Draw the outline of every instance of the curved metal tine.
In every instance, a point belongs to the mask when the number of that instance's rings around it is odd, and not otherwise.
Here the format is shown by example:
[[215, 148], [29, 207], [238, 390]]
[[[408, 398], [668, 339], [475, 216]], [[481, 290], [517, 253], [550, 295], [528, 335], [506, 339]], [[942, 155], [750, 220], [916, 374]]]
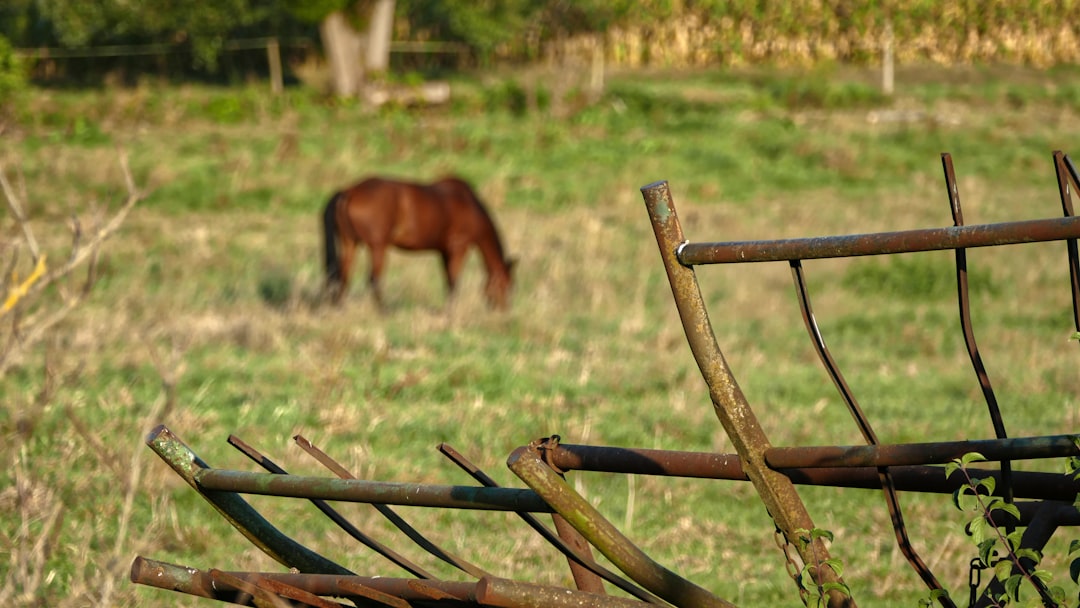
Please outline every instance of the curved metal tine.
[[[320, 499], [311, 499], [312, 503], [330, 519], [344, 531], [356, 540], [389, 560], [414, 576], [424, 579], [435, 579], [434, 575], [358, 529], [325, 501]], [[229, 435], [228, 443], [239, 450], [262, 467], [272, 473], [286, 475], [287, 471], [234, 435]]]
[[[970, 299], [967, 270], [966, 249], [957, 248], [955, 254], [959, 309], [961, 326], [968, 353], [987, 405], [996, 437], [1000, 439], [1008, 438], [998, 403], [974, 336], [970, 311]], [[952, 159], [950, 153], [943, 153], [941, 157], [954, 225], [958, 227], [964, 224], [959, 194]], [[1003, 496], [1006, 502], [1013, 503], [1014, 497], [1011, 460], [1003, 460], [1000, 464], [1004, 489]], [[1011, 532], [1012, 526], [1006, 526]]]
[[[646, 602], [662, 605], [666, 605], [664, 601], [652, 594], [640, 588], [599, 564], [589, 556], [568, 544], [530, 513], [517, 513], [520, 517], [542, 537], [556, 548], [569, 559], [599, 576], [626, 592]], [[499, 487], [498, 483], [447, 443], [441, 443], [437, 449], [460, 468], [486, 487]]]
[[271, 524], [237, 493], [229, 491], [204, 491], [197, 480], [199, 473], [213, 469], [195, 453], [176, 435], [164, 425], [157, 425], [146, 438], [146, 444], [229, 522], [235, 528], [256, 547], [286, 567], [294, 568], [302, 572], [349, 575], [353, 574], [350, 570], [317, 553], [284, 534]]
[[[1054, 157], [1060, 196], [1065, 217], [1071, 217], [1075, 215], [1070, 194], [1070, 183], [1073, 187], [1080, 188], [1080, 176], [1068, 155], [1064, 155], [1061, 151], [1054, 151]], [[1080, 333], [1080, 257], [1076, 239], [1066, 239], [1069, 263], [1073, 305], [1074, 326]], [[1063, 167], [1071, 178], [1071, 181], [1067, 180], [1063, 172]]]
[[[789, 260], [798, 297], [800, 309], [807, 329], [819, 357], [841, 395], [861, 432], [868, 443], [874, 445], [879, 443], [877, 436], [850, 389], [826, 345], [813, 312], [801, 260]], [[919, 576], [930, 589], [943, 590], [942, 586], [933, 573], [916, 552], [910, 541], [892, 476], [887, 467], [879, 467], [878, 472], [899, 549]], [[939, 602], [948, 608], [954, 608], [954, 604], [947, 594], [939, 596]]]
[[[372, 502], [373, 507], [411, 540], [430, 554], [458, 569], [478, 579], [490, 575], [485, 570], [443, 549], [427, 539], [396, 513], [393, 509], [386, 505]], [[301, 435], [297, 435], [293, 438], [299, 446], [342, 479], [357, 479], [350, 472], [324, 452]]]

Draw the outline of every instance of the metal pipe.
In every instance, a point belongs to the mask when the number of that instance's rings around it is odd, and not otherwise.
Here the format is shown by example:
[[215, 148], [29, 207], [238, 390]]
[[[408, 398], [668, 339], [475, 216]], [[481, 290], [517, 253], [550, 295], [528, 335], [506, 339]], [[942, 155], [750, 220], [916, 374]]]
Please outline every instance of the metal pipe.
[[781, 261], [851, 257], [993, 246], [1062, 240], [1080, 238], [1080, 216], [991, 224], [837, 236], [734, 242], [711, 242], [687, 243], [678, 249], [678, 262], [687, 266], [710, 264]]
[[1074, 456], [1080, 454], [1075, 434], [1037, 437], [959, 441], [948, 442], [853, 446], [779, 447], [768, 449], [765, 454], [766, 461], [774, 468], [863, 467], [939, 464], [947, 463], [969, 453], [979, 453], [988, 461], [1037, 459]]
[[409, 506], [548, 513], [553, 511], [535, 492], [523, 489], [433, 485], [413, 483], [372, 481], [272, 474], [218, 469], [202, 469], [195, 472], [194, 478], [200, 489], [210, 491], [224, 491], [249, 494]]
[[476, 586], [475, 596], [478, 604], [500, 608], [650, 608], [654, 605], [637, 600], [543, 585], [532, 584], [488, 576], [481, 579]]
[[[828, 549], [819, 537], [805, 544], [796, 542], [800, 530], [811, 530], [816, 527], [790, 479], [768, 468], [763, 455], [770, 447], [770, 443], [718, 345], [694, 270], [680, 258], [687, 245], [667, 182], [658, 182], [644, 186], [641, 190], [688, 343], [709, 390], [715, 413], [742, 460], [744, 468], [771, 517], [788, 542], [794, 544], [816, 581], [844, 586], [843, 581], [831, 568], [819, 566], [830, 559]], [[854, 606], [854, 599], [837, 591], [829, 593], [829, 606]]]
[[[410, 602], [437, 599], [455, 598], [444, 605], [451, 606], [474, 605], [475, 599], [476, 583], [379, 577], [347, 576], [332, 574], [311, 574], [256, 572], [225, 572], [230, 576], [250, 582], [265, 580], [275, 581], [316, 595], [347, 597], [364, 606], [385, 606], [379, 603], [368, 601], [361, 595], [347, 591], [347, 587], [366, 587]], [[138, 556], [133, 561], [130, 573], [130, 580], [135, 583], [176, 591], [196, 596], [232, 602], [242, 599], [235, 588], [215, 584], [209, 572]], [[433, 590], [439, 594], [439, 598], [433, 597]]]
[[[563, 471], [584, 471], [740, 481], [749, 481], [737, 454], [673, 451], [638, 448], [560, 444], [554, 447], [544, 447], [544, 460]], [[819, 468], [778, 468], [778, 472], [788, 477], [794, 484], [869, 489], [881, 489], [877, 467], [823, 467]], [[1061, 474], [1014, 471], [1014, 491], [1017, 498], [1071, 500], [1080, 492], [1080, 481]], [[949, 494], [965, 484], [958, 476], [947, 478], [943, 466], [906, 465], [889, 468], [898, 490]], [[1001, 486], [999, 471], [973, 468], [968, 471], [975, 478], [994, 477]]]

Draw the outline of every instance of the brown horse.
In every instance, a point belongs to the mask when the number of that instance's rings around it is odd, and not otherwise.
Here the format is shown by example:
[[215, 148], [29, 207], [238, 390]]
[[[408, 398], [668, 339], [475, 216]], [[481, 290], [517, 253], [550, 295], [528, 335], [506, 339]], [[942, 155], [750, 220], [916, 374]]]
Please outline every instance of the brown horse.
[[513, 262], [505, 257], [499, 236], [490, 216], [470, 185], [460, 178], [448, 177], [430, 184], [419, 184], [372, 177], [334, 194], [327, 203], [323, 214], [327, 294], [339, 304], [347, 293], [356, 247], [363, 242], [371, 253], [369, 283], [378, 307], [385, 308], [379, 282], [384, 268], [387, 248], [392, 245], [405, 250], [437, 250], [441, 253], [450, 302], [468, 251], [475, 245], [479, 250], [487, 270], [486, 296], [491, 307], [503, 309], [508, 305]]

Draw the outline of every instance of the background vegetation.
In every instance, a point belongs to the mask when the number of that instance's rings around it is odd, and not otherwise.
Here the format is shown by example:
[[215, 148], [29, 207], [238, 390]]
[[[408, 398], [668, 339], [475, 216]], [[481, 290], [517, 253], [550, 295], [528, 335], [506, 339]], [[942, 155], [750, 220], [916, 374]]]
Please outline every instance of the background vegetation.
[[[369, 110], [296, 88], [272, 98], [259, 89], [144, 85], [107, 91], [32, 90], [0, 140], [0, 163], [21, 196], [44, 252], [63, 260], [71, 239], [64, 221], [74, 214], [87, 222], [117, 209], [127, 194], [118, 151], [126, 153], [135, 184], [147, 192], [97, 262], [97, 285], [49, 338], [14, 360], [0, 383], [0, 599], [19, 606], [205, 604], [126, 582], [127, 569], [136, 554], [201, 568], [274, 569], [141, 444], [147, 430], [165, 422], [214, 467], [252, 468], [224, 439], [233, 432], [295, 473], [326, 474], [288, 441], [300, 432], [366, 479], [469, 484], [432, 449], [448, 441], [505, 485], [521, 486], [502, 464], [514, 447], [557, 432], [566, 442], [725, 452], [733, 450], [714, 416], [678, 322], [637, 188], [656, 179], [670, 180], [687, 234], [697, 240], [770, 238], [950, 225], [938, 153], [953, 152], [968, 223], [1059, 215], [1050, 152], [1072, 147], [1080, 105], [1075, 68], [921, 68], [901, 69], [902, 94], [890, 100], [877, 93], [875, 73], [833, 66], [798, 72], [750, 70], [615, 74], [604, 97], [592, 105], [556, 85], [542, 70], [457, 78], [447, 108]], [[964, 353], [950, 288], [951, 254], [944, 252], [806, 265], [825, 336], [883, 441], [952, 440], [992, 434]], [[387, 274], [390, 314], [381, 317], [359, 287], [340, 311], [311, 306], [322, 283], [317, 215], [331, 191], [372, 172], [424, 179], [454, 171], [473, 181], [491, 207], [519, 269], [513, 309], [490, 315], [481, 303], [481, 265], [472, 259], [457, 307], [446, 312], [437, 262], [431, 256], [394, 254]], [[572, 473], [573, 484], [660, 562], [742, 606], [792, 604], [797, 600], [761, 504], [748, 484]], [[1078, 427], [1079, 394], [1063, 246], [1026, 246], [970, 253], [977, 334], [1012, 436], [1067, 432]], [[701, 269], [720, 343], [775, 444], [858, 444], [859, 437], [805, 338], [785, 266]], [[834, 548], [862, 605], [912, 605], [926, 593], [895, 548], [882, 499], [876, 492], [807, 489], [803, 492], [816, 524], [837, 534]], [[563, 561], [509, 516], [404, 510], [406, 517], [437, 541], [505, 577], [567, 583]], [[903, 496], [916, 548], [963, 602], [972, 548], [947, 497]], [[253, 500], [287, 532], [363, 574], [403, 575], [340, 535], [300, 501]], [[362, 505], [342, 509], [363, 528], [439, 572]], [[1047, 554], [1064, 558], [1069, 534], [1059, 534]], [[21, 238], [14, 222], [4, 219], [5, 243]], [[1068, 571], [1052, 558], [1046, 566], [1064, 583]], [[63, 283], [41, 296], [59, 301]], [[25, 255], [12, 269], [27, 276]]]
[[[919, 0], [794, 0], [790, 2], [760, 2], [756, 0], [589, 0], [570, 3], [559, 0], [502, 0], [485, 2], [396, 0], [395, 41], [456, 43], [463, 50], [422, 63], [428, 68], [491, 65], [499, 61], [535, 60], [546, 56], [583, 54], [590, 57], [598, 45], [610, 66], [682, 66], [809, 65], [827, 61], [864, 65], [878, 63], [891, 40], [897, 61], [925, 60], [946, 65], [979, 63], [1015, 63], [1047, 66], [1080, 60], [1080, 28], [1072, 18], [1077, 4], [1072, 0], [1053, 2], [1000, 0], [939, 3]], [[209, 6], [186, 2], [133, 5], [122, 0], [103, 0], [90, 4], [76, 0], [9, 0], [0, 7], [0, 35], [18, 48], [58, 47], [66, 50], [105, 45], [155, 45], [155, 57], [112, 62], [182, 76], [228, 74], [231, 39], [273, 36], [285, 41], [315, 43], [320, 39], [318, 25], [332, 11], [343, 11], [363, 30], [374, 0], [263, 1], [230, 0]], [[38, 76], [86, 77], [85, 70], [46, 60]], [[187, 59], [179, 63], [156, 53], [180, 53]], [[100, 67], [111, 60], [98, 58], [93, 63]]]

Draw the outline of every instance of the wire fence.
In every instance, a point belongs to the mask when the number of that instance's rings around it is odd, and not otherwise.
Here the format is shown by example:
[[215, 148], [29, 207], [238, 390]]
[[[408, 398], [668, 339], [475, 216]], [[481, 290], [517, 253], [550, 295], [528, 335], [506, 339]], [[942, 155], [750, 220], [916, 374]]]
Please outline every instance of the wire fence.
[[[64, 48], [60, 47], [15, 48], [16, 56], [33, 62], [35, 76], [44, 80], [67, 76], [79, 71], [71, 67], [78, 62], [90, 62], [90, 71], [104, 73], [115, 67], [123, 69], [131, 65], [133, 59], [136, 70], [155, 69], [161, 73], [174, 73], [185, 69], [175, 63], [175, 57], [192, 55], [193, 51], [189, 45], [166, 43], [110, 45]], [[266, 74], [273, 92], [277, 93], [283, 90], [285, 82], [283, 54], [302, 62], [318, 51], [318, 44], [311, 39], [302, 37], [280, 38], [271, 36], [228, 40], [221, 45], [223, 63], [235, 69], [235, 64], [242, 64], [246, 71]], [[458, 65], [464, 63], [470, 50], [468, 46], [462, 43], [441, 41], [399, 41], [391, 43], [390, 53], [400, 56], [445, 56]], [[146, 58], [155, 59], [151, 65], [139, 60]]]

